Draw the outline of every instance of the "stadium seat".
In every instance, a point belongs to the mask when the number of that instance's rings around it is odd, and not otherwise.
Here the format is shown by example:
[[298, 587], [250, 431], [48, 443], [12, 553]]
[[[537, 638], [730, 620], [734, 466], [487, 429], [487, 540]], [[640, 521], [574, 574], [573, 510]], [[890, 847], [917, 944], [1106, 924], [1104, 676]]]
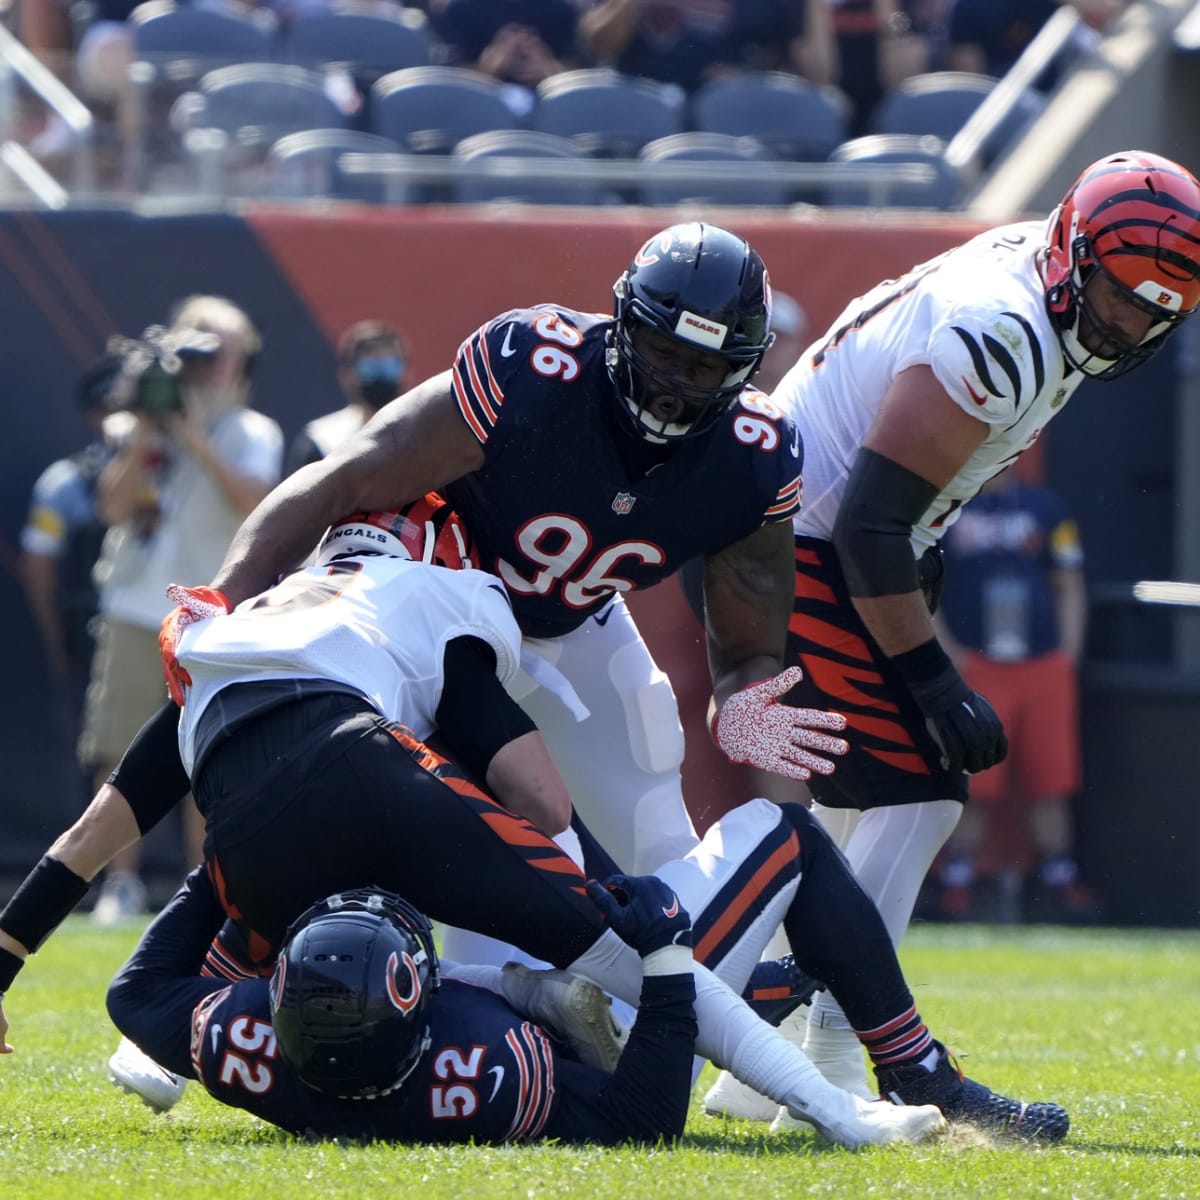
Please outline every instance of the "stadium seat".
[[268, 9], [256, 9], [253, 18], [243, 15], [246, 10], [202, 8], [166, 0], [150, 0], [134, 9], [128, 18], [133, 44], [133, 61], [129, 66], [130, 110], [122, 132], [126, 170], [139, 188], [153, 187], [152, 179], [158, 170], [172, 171], [180, 153], [178, 141], [170, 127], [168, 115], [177, 101], [195, 87], [203, 74], [223, 65], [252, 62], [270, 62], [276, 58], [278, 48], [276, 19]]
[[850, 103], [836, 88], [817, 86], [795, 76], [779, 72], [750, 73], [701, 85], [691, 97], [691, 124], [695, 130], [731, 135], [754, 137], [781, 159], [796, 161], [823, 161], [849, 134]]
[[965, 72], [929, 72], [910, 77], [884, 95], [872, 115], [870, 123], [873, 132], [884, 134], [931, 134], [949, 142], [991, 91], [997, 82], [993, 77]]
[[885, 190], [881, 199], [878, 188], [851, 182], [832, 182], [826, 185], [824, 203], [828, 206], [860, 207], [880, 204], [888, 207], [950, 209], [954, 207], [960, 198], [964, 181], [959, 173], [944, 158], [945, 142], [931, 135], [881, 134], [855, 138], [838, 147], [828, 161], [835, 163], [925, 163], [937, 172], [933, 182], [916, 189], [910, 186], [898, 186]]
[[[934, 72], [908, 78], [882, 98], [871, 118], [872, 130], [877, 133], [932, 134], [949, 143], [962, 128], [995, 87], [997, 81], [990, 76], [961, 72]], [[1039, 116], [1045, 105], [1045, 97], [1027, 87], [1018, 96], [996, 128], [985, 140], [979, 151], [980, 165], [987, 167]]]
[[219, 129], [231, 135], [244, 147], [261, 146], [265, 149], [281, 137], [300, 130], [346, 126], [347, 118], [326, 94], [322, 74], [295, 65], [249, 63], [215, 69], [202, 76], [199, 86], [200, 103], [189, 119], [190, 126]]
[[399, 153], [399, 148], [395, 142], [377, 135], [352, 129], [328, 128], [307, 130], [288, 134], [274, 143], [267, 156], [268, 191], [272, 196], [293, 199], [324, 197], [365, 201], [402, 203], [408, 199], [405, 188], [389, 188], [386, 178], [348, 174], [339, 166], [342, 155], [349, 153]]
[[708, 175], [694, 182], [656, 181], [649, 178], [638, 189], [638, 202], [649, 205], [663, 205], [683, 203], [755, 205], [781, 205], [789, 202], [791, 195], [787, 185], [763, 175], [762, 164], [775, 158], [764, 145], [753, 138], [693, 131], [681, 133], [658, 139], [644, 146], [638, 157], [644, 162], [693, 161], [723, 162], [740, 165], [735, 178], [715, 178]]
[[274, 18], [265, 9], [262, 16], [252, 20], [233, 11], [226, 12], [175, 3], [171, 0], [149, 0], [134, 9], [127, 18], [132, 31], [135, 58], [152, 62], [175, 58], [231, 62], [271, 61], [276, 54]]
[[685, 130], [685, 93], [674, 85], [625, 76], [605, 67], [562, 72], [544, 79], [537, 87], [534, 106], [528, 122], [532, 129], [571, 138], [580, 149], [591, 156], [633, 158], [649, 141]]
[[[614, 203], [618, 195], [590, 181], [539, 180], [514, 174], [501, 178], [463, 179], [453, 185], [451, 199], [460, 203], [478, 203], [497, 200], [513, 200], [541, 204], [583, 204], [592, 205]], [[484, 132], [464, 139], [455, 146], [453, 153], [456, 159], [468, 161], [489, 157], [580, 159], [584, 156], [571, 140], [538, 131], [514, 129]]]
[[442, 66], [409, 67], [388, 73], [374, 83], [369, 96], [370, 126], [372, 131], [395, 141], [408, 152], [447, 154], [465, 137], [492, 130], [516, 128], [518, 118], [505, 101], [502, 85], [490, 77], [468, 69]]
[[329, 11], [298, 15], [285, 35], [285, 53], [288, 61], [310, 66], [337, 62], [348, 65], [356, 77], [369, 83], [387, 72], [404, 68], [428, 65], [430, 61], [432, 37], [425, 14], [414, 8], [392, 9], [359, 0], [344, 0]]

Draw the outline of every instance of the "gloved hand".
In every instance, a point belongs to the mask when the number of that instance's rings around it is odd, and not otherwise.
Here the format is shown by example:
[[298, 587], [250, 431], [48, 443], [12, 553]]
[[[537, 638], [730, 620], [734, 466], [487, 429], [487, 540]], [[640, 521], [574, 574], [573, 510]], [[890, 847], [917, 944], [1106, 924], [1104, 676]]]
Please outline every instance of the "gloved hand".
[[614, 931], [644, 958], [666, 947], [688, 947], [692, 946], [691, 919], [671, 888], [656, 876], [630, 876], [615, 874], [601, 882], [590, 880], [586, 884], [589, 897], [605, 915]]
[[833, 774], [836, 764], [810, 751], [817, 750], [824, 754], [841, 755], [848, 751], [847, 741], [817, 730], [843, 730], [846, 725], [845, 717], [838, 713], [795, 707], [778, 702], [778, 697], [786, 693], [803, 678], [803, 671], [794, 665], [777, 676], [743, 688], [727, 699], [714, 718], [712, 736], [731, 762], [750, 765], [795, 779], [808, 780], [814, 772], [823, 775]]
[[226, 596], [218, 590], [203, 586], [191, 588], [172, 583], [166, 589], [167, 597], [177, 605], [163, 620], [158, 639], [165, 677], [171, 698], [180, 706], [184, 704], [185, 688], [193, 682], [186, 670], [179, 665], [176, 656], [179, 640], [186, 628], [200, 621], [231, 612], [233, 608]]
[[976, 774], [1004, 760], [1008, 751], [1008, 742], [1002, 722], [986, 698], [971, 690], [935, 640], [891, 660], [900, 667], [909, 689], [925, 717], [928, 730], [942, 752], [941, 765], [947, 772]]

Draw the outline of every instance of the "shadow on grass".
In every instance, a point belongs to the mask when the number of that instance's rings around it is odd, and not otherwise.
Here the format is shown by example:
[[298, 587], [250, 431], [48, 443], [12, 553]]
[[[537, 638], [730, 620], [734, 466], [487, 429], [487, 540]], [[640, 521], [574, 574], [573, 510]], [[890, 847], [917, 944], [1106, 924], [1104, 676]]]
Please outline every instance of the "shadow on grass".
[[817, 1135], [802, 1132], [792, 1133], [768, 1133], [764, 1127], [761, 1132], [749, 1124], [744, 1128], [737, 1124], [714, 1121], [712, 1132], [688, 1130], [678, 1144], [682, 1148], [750, 1157], [783, 1157], [794, 1158], [798, 1155], [817, 1156], [842, 1152], [842, 1148], [833, 1145]]

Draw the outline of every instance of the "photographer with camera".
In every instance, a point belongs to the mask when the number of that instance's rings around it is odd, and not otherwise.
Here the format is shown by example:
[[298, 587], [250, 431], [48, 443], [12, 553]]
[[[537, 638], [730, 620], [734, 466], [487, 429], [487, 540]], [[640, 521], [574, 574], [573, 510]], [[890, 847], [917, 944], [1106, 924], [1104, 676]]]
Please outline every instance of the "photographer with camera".
[[[122, 409], [117, 450], [97, 481], [97, 508], [109, 526], [95, 571], [99, 600], [95, 655], [87, 696], [79, 759], [100, 787], [143, 722], [160, 707], [165, 693], [156, 635], [169, 606], [164, 589], [175, 579], [208, 578], [216, 571], [240, 522], [282, 477], [283, 435], [275, 421], [248, 407], [251, 367], [261, 341], [249, 317], [233, 303], [218, 296], [196, 295], [183, 301], [169, 327], [151, 327], [139, 338], [118, 343], [122, 365], [113, 400]], [[110, 924], [143, 911], [146, 891], [139, 877], [140, 847], [134, 847], [112, 863], [93, 914], [98, 923]], [[193, 805], [185, 808], [184, 848], [187, 868], [201, 860], [203, 827]]]

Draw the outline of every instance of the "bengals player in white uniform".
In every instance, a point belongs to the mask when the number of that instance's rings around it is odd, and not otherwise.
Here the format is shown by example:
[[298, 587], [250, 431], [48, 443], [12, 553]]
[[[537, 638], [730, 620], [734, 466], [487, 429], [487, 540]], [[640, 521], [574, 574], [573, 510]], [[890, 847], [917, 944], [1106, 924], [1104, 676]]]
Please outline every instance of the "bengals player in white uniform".
[[[1126, 151], [1089, 166], [1047, 222], [1029, 221], [991, 230], [854, 300], [783, 379], [771, 399], [795, 420], [804, 437], [805, 506], [796, 518], [796, 589], [786, 662], [803, 667], [804, 679], [787, 697], [790, 702], [845, 713], [850, 750], [833, 776], [808, 781], [817, 814], [835, 838], [898, 943], [907, 928], [922, 878], [959, 819], [967, 793], [967, 777], [1002, 760], [1008, 750], [1003, 726], [985, 698], [970, 691], [936, 639], [931, 614], [940, 575], [939, 539], [980, 487], [1027, 451], [1086, 378], [1113, 379], [1147, 360], [1200, 302], [1200, 185], [1186, 169], [1153, 154]], [[804, 1048], [838, 1085], [866, 1094], [862, 1054], [832, 998], [824, 994], [810, 1013]]]

